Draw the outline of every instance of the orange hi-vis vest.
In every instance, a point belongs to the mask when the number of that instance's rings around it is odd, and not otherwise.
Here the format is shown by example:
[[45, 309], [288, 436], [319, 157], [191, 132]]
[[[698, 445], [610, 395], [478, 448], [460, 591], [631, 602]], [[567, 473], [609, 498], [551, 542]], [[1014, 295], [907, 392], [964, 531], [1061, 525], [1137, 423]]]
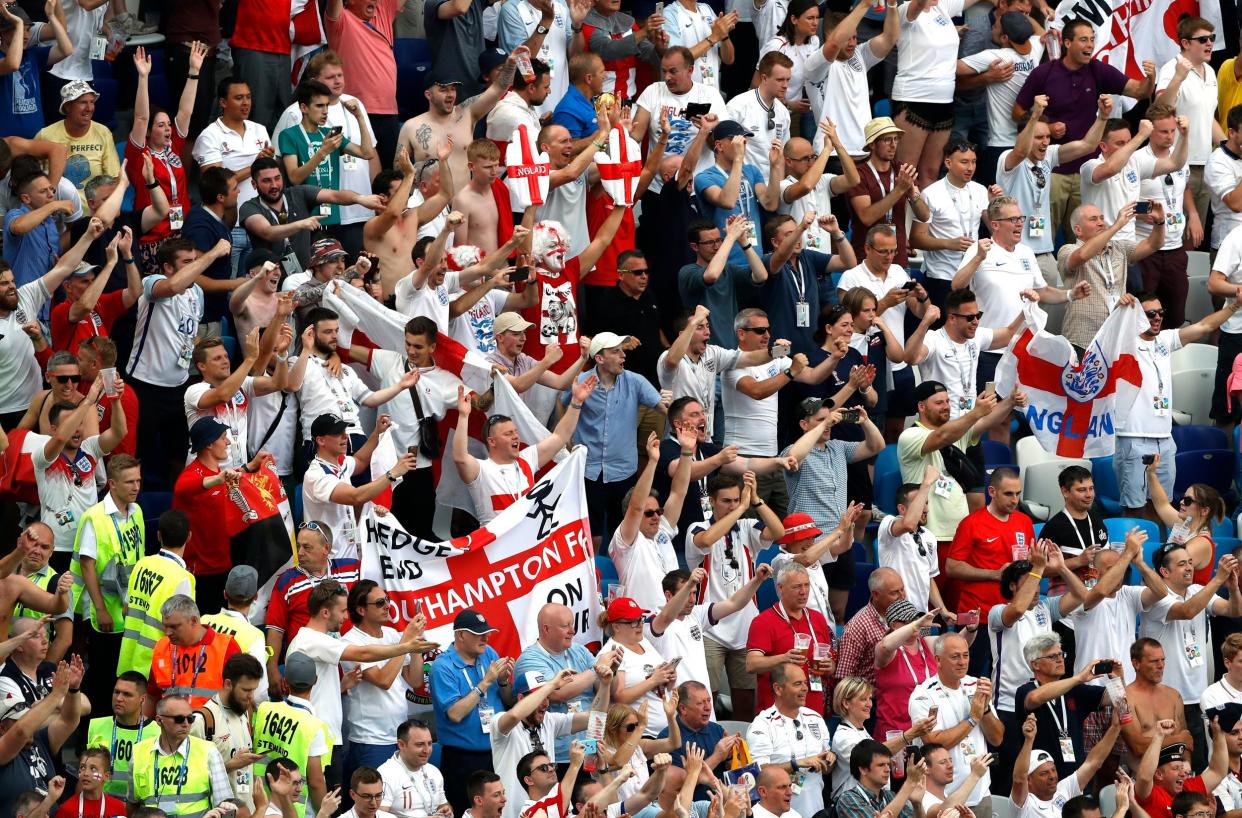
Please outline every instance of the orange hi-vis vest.
[[192, 708], [200, 708], [223, 688], [223, 666], [229, 656], [240, 651], [232, 637], [206, 626], [206, 633], [202, 641], [195, 645], [187, 647], [173, 645], [167, 636], [161, 638], [155, 646], [152, 657], [151, 678], [164, 696], [184, 695], [189, 697]]

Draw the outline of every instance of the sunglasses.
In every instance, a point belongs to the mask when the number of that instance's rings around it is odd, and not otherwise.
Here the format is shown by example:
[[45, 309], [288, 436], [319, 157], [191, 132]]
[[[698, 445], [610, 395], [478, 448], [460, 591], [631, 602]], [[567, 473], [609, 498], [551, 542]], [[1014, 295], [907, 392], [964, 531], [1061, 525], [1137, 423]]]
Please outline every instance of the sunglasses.
[[1188, 495], [1182, 497], [1179, 502], [1179, 505], [1183, 506], [1186, 505], [1197, 505], [1198, 501], [1193, 497]]
[[166, 719], [176, 723], [177, 724], [187, 724], [192, 722], [193, 716], [189, 714], [185, 715], [159, 715], [158, 717], [162, 719]]
[[630, 723], [623, 726], [623, 730], [628, 733], [632, 733], [637, 729], [638, 723], [634, 722], [635, 723]]
[[1145, 316], [1149, 318], [1161, 317], [1165, 314], [1165, 310], [1162, 308], [1158, 309], [1152, 309], [1144, 311]]
[[545, 773], [550, 772], [555, 769], [555, 765], [549, 762], [547, 762], [534, 766], [533, 769]]
[[80, 383], [82, 379], [81, 375], [57, 375], [51, 376], [51, 380], [63, 385], [69, 383]]
[[757, 335], [766, 335], [770, 333], [770, 326], [764, 326], [762, 327], [743, 327], [742, 330], [747, 332], [751, 332]]
[[799, 719], [794, 719], [793, 721], [796, 731], [796, 739], [800, 741], [803, 740], [804, 735], [801, 729], [801, 723]]
[[387, 597], [383, 597], [367, 603], [365, 603], [378, 609], [387, 607], [391, 600]]
[[1202, 44], [1214, 43], [1217, 37], [1213, 34], [1185, 38], [1188, 40]]
[[321, 528], [320, 524], [314, 521], [308, 521], [310, 522], [299, 523], [297, 530], [299, 531], [306, 530], [310, 530], [323, 533], [323, 529]]
[[981, 310], [980, 312], [972, 314], [950, 313], [954, 316], [968, 322], [980, 322], [984, 314]]
[[644, 510], [643, 512], [643, 516], [649, 518], [653, 518], [661, 516], [665, 510], [661, 507], [657, 507], [659, 508]]
[[628, 273], [637, 276], [649, 276], [649, 269], [645, 268], [638, 269], [622, 268], [618, 268], [618, 273]]

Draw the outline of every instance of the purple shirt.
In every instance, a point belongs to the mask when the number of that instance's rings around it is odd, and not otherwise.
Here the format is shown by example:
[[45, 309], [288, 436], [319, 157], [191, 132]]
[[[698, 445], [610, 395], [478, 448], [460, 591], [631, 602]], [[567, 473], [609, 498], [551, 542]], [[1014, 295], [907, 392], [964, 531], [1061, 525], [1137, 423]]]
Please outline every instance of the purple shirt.
[[[1043, 114], [1051, 122], [1063, 122], [1066, 127], [1064, 137], [1052, 141], [1058, 145], [1081, 139], [1089, 131], [1097, 115], [1099, 94], [1121, 94], [1128, 80], [1125, 74], [1097, 59], [1093, 59], [1078, 71], [1067, 68], [1062, 60], [1041, 64], [1031, 72], [1015, 100], [1016, 104], [1027, 110], [1031, 109], [1036, 94], [1046, 94], [1049, 98], [1049, 106]], [[1077, 173], [1080, 165], [1097, 154], [1093, 151], [1075, 161], [1063, 164], [1053, 169], [1057, 173]]]

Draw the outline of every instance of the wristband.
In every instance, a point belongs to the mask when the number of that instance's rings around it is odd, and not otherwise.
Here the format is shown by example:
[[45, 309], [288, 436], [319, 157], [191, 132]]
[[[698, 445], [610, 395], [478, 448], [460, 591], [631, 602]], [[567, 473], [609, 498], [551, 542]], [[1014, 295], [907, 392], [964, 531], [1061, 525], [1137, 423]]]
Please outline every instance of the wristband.
[[746, 244], [744, 245], [739, 245], [741, 249], [745, 252], [749, 251], [753, 245], [751, 244]]
[[121, 258], [122, 262], [127, 265], [131, 265], [135, 263], [134, 258], [130, 257], [128, 258]]
[[572, 31], [575, 33], [582, 33], [583, 29], [583, 25], [572, 26]]
[[398, 478], [393, 475], [390, 471], [386, 471], [384, 476], [385, 476], [387, 480], [391, 483], [395, 483]]
[[69, 688], [67, 693], [76, 694], [80, 692], [80, 687], [78, 688]]
[[482, 689], [477, 685], [472, 689], [480, 699], [484, 699], [484, 694]]
[[1028, 572], [1028, 575], [1037, 579], [1042, 581], [1043, 575], [1042, 573], [1038, 573], [1032, 570], [1032, 571]]
[[581, 410], [583, 405], [582, 403], [576, 403], [571, 401], [570, 408], [575, 409]]
[[153, 182], [145, 184], [146, 189], [151, 190], [156, 189], [159, 185], [158, 180]]
[[1073, 293], [1073, 289], [1071, 288], [1066, 290], [1066, 297], [1067, 303], [1072, 302], [1074, 299]]
[[843, 241], [847, 238], [844, 232], [839, 232], [841, 233], [836, 234], [831, 237], [833, 242], [838, 242]]
[[187, 73], [186, 78], [190, 80], [197, 80], [201, 77], [200, 76], [199, 74], [188, 74]]
[[969, 713], [965, 720], [972, 728], [978, 725], [978, 723]]

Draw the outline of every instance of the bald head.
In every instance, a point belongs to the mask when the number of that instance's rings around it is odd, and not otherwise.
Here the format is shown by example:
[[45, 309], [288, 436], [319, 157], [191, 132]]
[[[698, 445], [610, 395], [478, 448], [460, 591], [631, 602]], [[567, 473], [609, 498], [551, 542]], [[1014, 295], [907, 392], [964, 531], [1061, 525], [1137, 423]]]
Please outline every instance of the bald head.
[[537, 623], [539, 631], [538, 641], [549, 652], [558, 654], [566, 650], [571, 646], [575, 632], [573, 614], [570, 608], [562, 604], [548, 603], [541, 608], [537, 615]]
[[784, 144], [784, 154], [787, 159], [799, 157], [813, 150], [812, 143], [801, 137], [792, 137]]
[[899, 574], [891, 568], [882, 567], [874, 570], [868, 578], [868, 588], [872, 605], [881, 615], [885, 614], [892, 602], [905, 597], [904, 582]]
[[765, 764], [760, 769], [760, 773], [756, 781], [757, 786], [768, 787], [774, 786], [790, 779], [788, 771], [782, 766], [775, 764]]
[[35, 629], [41, 626], [39, 620], [28, 617], [19, 617], [13, 621], [10, 630], [10, 636], [15, 637]]

